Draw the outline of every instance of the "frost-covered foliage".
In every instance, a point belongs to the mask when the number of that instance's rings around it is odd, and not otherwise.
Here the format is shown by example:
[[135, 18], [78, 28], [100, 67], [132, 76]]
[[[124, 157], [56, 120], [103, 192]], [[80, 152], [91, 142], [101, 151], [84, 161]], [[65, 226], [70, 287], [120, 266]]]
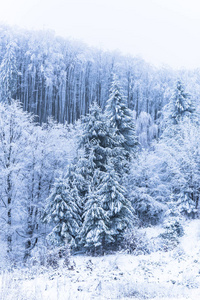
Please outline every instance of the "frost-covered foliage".
[[111, 242], [110, 245], [111, 248], [116, 249], [121, 245], [124, 233], [127, 228], [133, 228], [135, 218], [133, 209], [130, 202], [125, 189], [120, 183], [120, 179], [118, 175], [115, 171], [112, 163], [109, 163], [107, 167], [107, 173], [103, 176], [102, 181], [99, 186], [98, 194], [101, 199], [102, 205], [109, 219], [107, 224]]
[[133, 205], [139, 218], [142, 222], [142, 224], [155, 223], [163, 219], [168, 219], [166, 213], [170, 208], [171, 203], [173, 203], [173, 209], [180, 214], [177, 218], [179, 221], [180, 215], [184, 215], [188, 217], [197, 217], [199, 214], [199, 149], [199, 126], [198, 115], [194, 112], [189, 95], [185, 93], [179, 81], [177, 87], [171, 101], [164, 109], [164, 122], [165, 126], [161, 128], [162, 135], [158, 141], [153, 143], [150, 149], [143, 151], [133, 163], [131, 169], [131, 175], [129, 179], [129, 187]]
[[192, 113], [194, 112], [194, 107], [192, 107], [192, 104], [190, 95], [187, 93], [186, 93], [182, 84], [181, 81], [177, 81], [176, 90], [175, 88], [174, 94], [171, 101], [173, 105], [173, 109], [172, 111], [171, 118], [174, 119], [175, 124], [179, 122], [184, 117], [188, 116]]
[[137, 133], [139, 143], [142, 148], [148, 149], [154, 139], [158, 138], [158, 126], [153, 120], [150, 114], [147, 113], [143, 111], [140, 114], [136, 120], [136, 135]]
[[[51, 121], [41, 127], [36, 124], [32, 115], [23, 112], [21, 105], [18, 102], [12, 101], [10, 105], [0, 103], [0, 176], [0, 190], [1, 194], [0, 205], [1, 243], [5, 244], [5, 254], [10, 259], [16, 259], [20, 261], [23, 257], [25, 262], [30, 256], [33, 249], [44, 235], [44, 227], [41, 223], [41, 216], [45, 199], [49, 196], [50, 191], [55, 179], [63, 170], [71, 160], [75, 154], [71, 152], [76, 152], [75, 131], [72, 127], [70, 131], [66, 126], [57, 124]], [[73, 130], [73, 139], [70, 137]]]
[[198, 123], [194, 122], [186, 116], [176, 124], [172, 124], [167, 127], [159, 141], [153, 145], [152, 149], [142, 153], [139, 156], [133, 163], [131, 167], [131, 175], [129, 178], [129, 187], [133, 205], [139, 218], [143, 224], [154, 223], [162, 220], [164, 211], [169, 208], [171, 202], [175, 203], [173, 208], [183, 215], [190, 217], [197, 217], [199, 213], [199, 140], [200, 136]]
[[56, 181], [50, 195], [46, 201], [47, 203], [45, 209], [45, 214], [44, 219], [47, 223], [56, 224], [49, 236], [49, 239], [54, 243], [59, 246], [61, 246], [67, 243], [73, 242], [77, 236], [79, 229], [80, 223], [78, 211], [78, 206], [74, 200], [73, 195], [69, 186], [66, 180], [60, 178], [60, 179]]
[[[106, 245], [107, 245], [113, 241], [110, 231], [108, 227], [109, 222], [109, 218], [103, 206], [102, 200], [98, 191], [98, 186], [93, 180], [89, 187], [89, 191], [84, 208], [84, 212], [83, 216], [84, 220], [80, 233], [81, 244], [86, 248], [89, 253], [94, 254], [102, 254], [105, 249]], [[101, 173], [97, 169], [94, 174], [95, 179], [96, 183], [101, 181]]]
[[143, 225], [154, 224], [154, 225], [160, 221], [163, 215], [163, 213], [167, 208], [165, 203], [169, 192], [167, 188], [160, 178], [161, 174], [158, 173], [159, 169], [162, 174], [161, 166], [162, 162], [159, 157], [155, 162], [156, 152], [146, 151], [141, 153], [137, 159], [135, 159], [131, 166], [131, 171], [130, 173], [128, 186], [132, 201], [132, 204], [137, 214]]
[[181, 238], [184, 234], [184, 230], [180, 220], [178, 217], [174, 217], [170, 216], [172, 217], [166, 219], [163, 225], [164, 231], [160, 236], [162, 238], [161, 245], [162, 249], [163, 249], [166, 251], [168, 251], [175, 248], [180, 242], [180, 236]]
[[[127, 104], [120, 87], [120, 85], [115, 74], [113, 80], [111, 84], [110, 95], [107, 101], [105, 112], [106, 116], [110, 122], [110, 126], [115, 129], [116, 138], [118, 142], [116, 146], [121, 147], [121, 152], [123, 153], [120, 155], [130, 161], [131, 155], [136, 154], [137, 145], [137, 141], [135, 128], [135, 124], [132, 111], [127, 107]], [[119, 153], [116, 154], [119, 156]]]
[[174, 128], [172, 125], [178, 125], [179, 122], [184, 120], [186, 117], [191, 118], [191, 116], [194, 120], [194, 110], [195, 112], [194, 102], [190, 94], [186, 92], [182, 82], [178, 80], [174, 89], [172, 93], [172, 95], [169, 102], [163, 109], [163, 119], [161, 123], [163, 128], [161, 129], [164, 130], [171, 129], [171, 127]]
[[107, 157], [112, 154], [109, 153], [113, 143], [113, 134], [115, 134], [114, 130], [111, 129], [107, 120], [101, 109], [95, 101], [90, 107], [90, 112], [83, 120], [83, 127], [84, 127], [82, 136], [80, 144], [84, 149], [87, 160], [92, 151], [93, 157], [94, 168], [98, 168], [103, 171], [105, 169], [105, 165], [107, 161]]
[[0, 104], [0, 187], [1, 199], [0, 197], [1, 205], [1, 235], [2, 239], [7, 240], [7, 252], [9, 256], [12, 252], [14, 235], [16, 239], [16, 230], [20, 222], [20, 215], [18, 215], [21, 208], [25, 196], [24, 178], [26, 165], [28, 160], [28, 142], [30, 137], [32, 117], [21, 110], [19, 103], [13, 102], [11, 106], [7, 104]]
[[177, 118], [177, 122], [169, 124], [163, 133], [157, 149], [160, 154], [165, 152], [168, 157], [169, 162], [173, 163], [173, 168], [168, 170], [169, 174], [169, 178], [172, 197], [176, 203], [181, 213], [188, 215], [186, 216], [194, 217], [198, 215], [199, 211], [199, 141], [200, 137], [199, 132], [199, 127], [198, 114], [194, 113], [194, 109], [186, 111], [186, 115], [181, 113], [181, 118]]
[[177, 201], [178, 206], [181, 212], [186, 214], [189, 216], [194, 217], [199, 214], [199, 180], [200, 176], [199, 169], [199, 146], [200, 138], [199, 129], [197, 125], [187, 120], [187, 122], [182, 122], [179, 136], [173, 145], [173, 151], [178, 153], [177, 160], [179, 168], [179, 174], [178, 181], [176, 185], [175, 198]]
[[12, 98], [16, 97], [17, 87], [17, 77], [18, 73], [16, 59], [16, 51], [19, 49], [14, 41], [10, 41], [6, 46], [6, 51], [0, 65], [0, 95], [1, 101], [10, 103]]
[[153, 252], [159, 250], [155, 247], [155, 243], [154, 240], [147, 237], [146, 233], [142, 232], [141, 233], [139, 229], [127, 229], [124, 235], [124, 239], [123, 241], [124, 247], [127, 252], [127, 253], [137, 255], [143, 255], [149, 254]]

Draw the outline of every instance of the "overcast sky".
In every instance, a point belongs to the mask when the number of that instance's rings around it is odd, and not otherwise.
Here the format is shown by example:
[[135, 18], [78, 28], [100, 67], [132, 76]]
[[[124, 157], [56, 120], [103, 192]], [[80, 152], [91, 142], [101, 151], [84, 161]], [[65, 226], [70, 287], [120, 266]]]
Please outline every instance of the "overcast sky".
[[200, 67], [200, 0], [1, 0], [0, 11], [0, 21], [7, 24], [16, 25], [24, 28], [33, 29], [53, 29], [56, 33], [65, 37], [71, 37], [76, 39], [80, 39], [88, 44], [99, 48], [111, 50], [118, 49], [123, 53], [128, 53], [134, 56], [139, 55], [147, 61], [155, 65], [166, 64], [174, 68], [184, 67], [191, 68]]

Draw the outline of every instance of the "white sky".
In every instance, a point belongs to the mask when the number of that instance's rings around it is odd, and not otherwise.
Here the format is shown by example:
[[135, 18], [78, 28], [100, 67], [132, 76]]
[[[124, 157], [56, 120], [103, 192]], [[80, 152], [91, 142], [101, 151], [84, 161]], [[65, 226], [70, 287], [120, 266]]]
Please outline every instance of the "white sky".
[[147, 61], [156, 65], [163, 64], [167, 64], [175, 68], [184, 67], [191, 68], [200, 67], [200, 0], [0, 0], [0, 21], [4, 23], [18, 26], [30, 29], [53, 29], [56, 33], [65, 37], [71, 37], [76, 39], [80, 39], [88, 44], [99, 48], [111, 50], [118, 49], [123, 53], [128, 53], [134, 56], [139, 55]]

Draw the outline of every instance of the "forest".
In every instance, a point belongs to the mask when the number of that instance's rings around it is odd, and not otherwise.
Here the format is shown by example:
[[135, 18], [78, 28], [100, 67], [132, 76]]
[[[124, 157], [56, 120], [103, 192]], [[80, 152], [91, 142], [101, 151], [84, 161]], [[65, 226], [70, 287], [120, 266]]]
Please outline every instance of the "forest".
[[105, 255], [119, 251], [134, 252], [140, 242], [137, 235], [138, 228], [146, 228], [160, 224], [165, 230], [161, 237], [159, 249], [169, 250], [177, 246], [179, 239], [184, 233], [183, 226], [186, 219], [199, 219], [200, 209], [200, 115], [199, 97], [200, 93], [200, 70], [173, 70], [166, 66], [159, 69], [148, 64], [139, 57], [124, 56], [118, 52], [107, 52], [89, 47], [78, 41], [65, 39], [57, 36], [51, 31], [28, 31], [1, 25], [0, 30], [0, 245], [1, 267], [13, 266], [25, 264], [35, 257], [42, 264], [45, 256], [50, 265], [56, 266], [56, 255], [62, 256], [65, 251], [69, 251], [73, 254]]

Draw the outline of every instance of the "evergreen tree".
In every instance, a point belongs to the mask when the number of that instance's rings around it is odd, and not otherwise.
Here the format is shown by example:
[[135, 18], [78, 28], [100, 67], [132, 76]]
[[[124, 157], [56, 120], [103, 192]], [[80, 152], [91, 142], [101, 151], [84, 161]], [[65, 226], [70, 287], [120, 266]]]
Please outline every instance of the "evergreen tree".
[[80, 144], [79, 156], [77, 161], [75, 173], [80, 175], [80, 181], [78, 189], [82, 202], [82, 213], [84, 210], [84, 206], [86, 201], [90, 183], [94, 178], [95, 170], [106, 171], [105, 167], [109, 156], [113, 156], [112, 155], [111, 145], [113, 140], [112, 135], [113, 131], [110, 132], [110, 129], [106, 120], [100, 108], [96, 102], [90, 106], [90, 112], [83, 120], [83, 132], [81, 137]]
[[108, 224], [107, 224], [109, 231], [110, 241], [105, 247], [109, 248], [118, 249], [121, 244], [125, 230], [128, 228], [132, 228], [135, 220], [134, 213], [133, 209], [129, 200], [125, 189], [120, 183], [120, 177], [114, 169], [114, 166], [110, 160], [106, 168], [107, 170], [102, 178], [102, 181], [99, 186], [98, 193], [99, 197], [101, 198], [102, 204], [103, 209], [106, 211], [108, 219]]
[[192, 113], [194, 112], [194, 108], [192, 105], [191, 98], [189, 94], [185, 92], [185, 90], [182, 83], [178, 79], [171, 101], [173, 105], [171, 117], [174, 121], [175, 125], [176, 124], [186, 116], [188, 116]]
[[115, 146], [114, 144], [115, 152], [114, 150], [116, 162], [115, 160], [116, 169], [121, 173], [123, 169], [127, 172], [128, 167], [128, 163], [131, 159], [132, 154], [136, 153], [136, 148], [137, 142], [136, 137], [135, 126], [132, 113], [129, 108], [128, 108], [120, 87], [119, 82], [114, 74], [110, 92], [110, 96], [107, 102], [106, 108], [105, 112], [106, 116], [110, 122], [110, 126], [115, 129]]
[[175, 125], [179, 125], [181, 121], [182, 122], [188, 119], [186, 118], [188, 117], [196, 120], [196, 116], [194, 119], [194, 115], [195, 109], [190, 95], [186, 92], [184, 87], [180, 80], [178, 80], [177, 83], [170, 100], [169, 103], [164, 106], [162, 114], [163, 117], [160, 122], [161, 124], [161, 132], [164, 132], [164, 137], [165, 135], [169, 136], [167, 137], [176, 135], [179, 130], [179, 126], [173, 126]]
[[[83, 135], [81, 142], [84, 150], [84, 156], [82, 159], [82, 166], [79, 162], [77, 166], [81, 166], [80, 172], [86, 180], [88, 189], [85, 194], [85, 200], [83, 220], [82, 241], [86, 248], [89, 248], [93, 244], [93, 251], [97, 250], [97, 248], [103, 250], [110, 248], [116, 249], [122, 240], [125, 229], [131, 224], [133, 224], [133, 212], [129, 200], [127, 199], [125, 190], [120, 181], [120, 177], [116, 172], [111, 161], [114, 160], [113, 155], [115, 158], [115, 163], [118, 158], [115, 151], [120, 149], [119, 148], [116, 142], [120, 136], [116, 134], [116, 128], [110, 127], [100, 109], [98, 105], [95, 102], [90, 108], [90, 114], [83, 120], [85, 121]], [[92, 188], [90, 185], [92, 181]]]
[[[85, 196], [86, 191], [88, 188], [88, 181], [83, 177], [82, 172], [83, 171], [80, 167], [79, 163], [75, 164], [72, 164], [68, 166], [66, 175], [65, 176], [65, 180], [69, 187], [72, 198], [73, 196], [73, 201], [76, 203], [77, 207], [77, 211], [79, 216], [80, 224], [82, 223], [83, 219], [84, 195]], [[86, 166], [85, 170], [88, 170]]]
[[112, 242], [113, 240], [112, 236], [110, 235], [110, 231], [108, 227], [109, 221], [109, 217], [108, 219], [107, 213], [104, 209], [102, 203], [101, 198], [98, 192], [98, 187], [101, 180], [102, 172], [97, 169], [94, 173], [94, 178], [89, 186], [89, 190], [86, 203], [85, 205], [84, 220], [82, 228], [80, 232], [81, 241], [80, 243], [89, 251], [93, 254], [98, 254], [98, 253], [102, 254], [105, 249], [106, 245]]
[[92, 152], [93, 155], [94, 168], [98, 168], [102, 171], [105, 170], [104, 164], [106, 164], [108, 156], [111, 155], [110, 150], [113, 142], [113, 138], [114, 130], [110, 129], [107, 120], [103, 114], [101, 109], [95, 101], [90, 107], [90, 112], [83, 120], [84, 128], [80, 144], [84, 149], [85, 157], [88, 159]]
[[94, 161], [97, 158], [95, 158], [93, 149], [91, 149], [89, 155], [86, 155], [84, 152], [81, 157], [79, 157], [74, 167], [73, 175], [73, 179], [74, 185], [76, 188], [78, 192], [78, 194], [80, 198], [79, 206], [80, 210], [80, 215], [83, 222], [83, 217], [84, 207], [87, 197], [89, 189], [89, 186], [92, 180], [93, 180], [93, 176], [96, 168]]
[[47, 203], [45, 209], [44, 221], [55, 224], [55, 226], [49, 236], [51, 241], [59, 246], [64, 244], [66, 242], [74, 242], [78, 232], [80, 223], [78, 212], [78, 208], [72, 196], [70, 188], [65, 179], [60, 178], [55, 182], [54, 186], [50, 195], [46, 201]]

